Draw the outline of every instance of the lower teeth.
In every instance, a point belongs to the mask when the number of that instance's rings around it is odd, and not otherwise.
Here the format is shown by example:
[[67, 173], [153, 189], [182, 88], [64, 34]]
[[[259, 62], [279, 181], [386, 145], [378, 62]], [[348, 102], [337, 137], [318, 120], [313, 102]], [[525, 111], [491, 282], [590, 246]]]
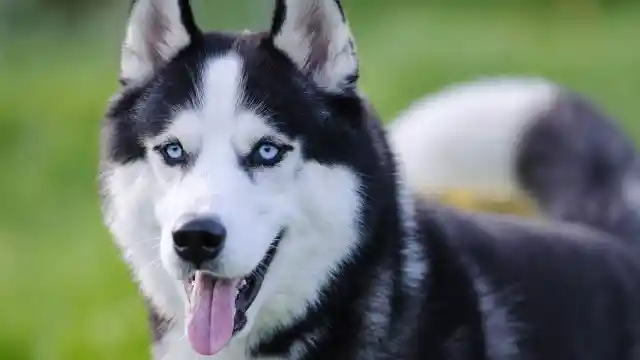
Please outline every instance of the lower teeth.
[[248, 288], [248, 283], [246, 279], [241, 281], [239, 288], [239, 292], [243, 292], [247, 290]]

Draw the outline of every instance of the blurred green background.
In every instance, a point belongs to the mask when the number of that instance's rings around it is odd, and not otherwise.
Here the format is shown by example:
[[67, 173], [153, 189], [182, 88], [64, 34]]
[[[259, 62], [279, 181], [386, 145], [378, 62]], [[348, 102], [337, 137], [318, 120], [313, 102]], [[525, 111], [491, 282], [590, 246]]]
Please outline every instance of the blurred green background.
[[[142, 303], [125, 267], [101, 222], [96, 187], [97, 141], [100, 121], [107, 99], [117, 88], [119, 50], [129, 1], [83, 0], [0, 0], [0, 161], [3, 170], [0, 179], [0, 359], [148, 359], [148, 337]], [[635, 119], [640, 112], [640, 1], [546, 0], [344, 0], [357, 39], [362, 65], [362, 86], [387, 121], [420, 96], [451, 83], [486, 75], [520, 74], [545, 76], [589, 96], [622, 122], [633, 138], [640, 139], [640, 127]], [[268, 24], [271, 1], [262, 0], [194, 0], [201, 27], [233, 29], [260, 28]]]

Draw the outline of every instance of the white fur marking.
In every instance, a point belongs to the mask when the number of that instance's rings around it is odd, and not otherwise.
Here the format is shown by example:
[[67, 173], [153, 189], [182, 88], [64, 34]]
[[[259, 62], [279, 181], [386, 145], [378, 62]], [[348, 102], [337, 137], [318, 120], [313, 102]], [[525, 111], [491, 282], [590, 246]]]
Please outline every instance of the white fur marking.
[[[513, 320], [506, 305], [503, 300], [501, 294], [496, 292], [484, 278], [477, 271], [474, 275], [474, 285], [475, 289], [478, 294], [480, 311], [483, 317], [483, 323], [487, 353], [489, 358], [497, 360], [514, 360], [519, 358], [519, 353], [517, 341], [517, 324]], [[516, 296], [511, 296], [511, 302], [517, 301]]]
[[[406, 285], [411, 288], [416, 289], [421, 288], [421, 283], [426, 275], [427, 271], [427, 260], [422, 255], [424, 250], [417, 244], [417, 234], [418, 230], [417, 225], [415, 202], [415, 195], [411, 189], [405, 184], [406, 174], [405, 164], [396, 159], [397, 173], [397, 179], [398, 202], [401, 213], [402, 228], [404, 235], [403, 240], [404, 240], [402, 252], [405, 260], [405, 277]], [[394, 153], [394, 157], [397, 158]]]

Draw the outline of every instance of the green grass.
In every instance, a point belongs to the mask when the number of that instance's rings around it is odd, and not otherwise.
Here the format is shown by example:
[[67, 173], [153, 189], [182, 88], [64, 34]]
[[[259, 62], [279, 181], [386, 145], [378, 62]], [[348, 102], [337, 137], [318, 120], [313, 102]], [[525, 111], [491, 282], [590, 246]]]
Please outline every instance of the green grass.
[[[3, 167], [0, 186], [0, 359], [62, 360], [79, 359], [145, 359], [148, 340], [142, 303], [118, 254], [101, 222], [95, 181], [99, 124], [107, 99], [116, 88], [117, 54], [121, 29], [111, 30], [114, 23], [110, 18], [82, 31], [76, 30], [71, 43], [47, 27], [28, 37], [21, 37], [0, 49], [0, 159]], [[601, 13], [537, 11], [512, 8], [498, 11], [459, 7], [449, 9], [412, 5], [404, 5], [347, 6], [358, 42], [362, 63], [362, 86], [384, 118], [390, 119], [417, 97], [455, 81], [467, 80], [479, 76], [505, 74], [529, 74], [546, 76], [589, 96], [620, 120], [634, 138], [640, 139], [640, 128], [635, 121], [640, 109], [637, 98], [640, 94], [640, 50], [638, 46], [640, 8]]]

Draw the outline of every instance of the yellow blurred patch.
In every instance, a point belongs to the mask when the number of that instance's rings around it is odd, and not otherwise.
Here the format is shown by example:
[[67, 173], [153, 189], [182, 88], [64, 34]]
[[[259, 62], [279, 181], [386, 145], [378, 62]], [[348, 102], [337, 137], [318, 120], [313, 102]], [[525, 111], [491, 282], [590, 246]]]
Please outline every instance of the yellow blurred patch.
[[493, 196], [462, 189], [451, 189], [453, 190], [442, 191], [437, 194], [430, 193], [425, 197], [433, 199], [452, 207], [466, 210], [510, 214], [529, 216], [535, 216], [538, 212], [534, 204], [528, 199], [524, 197], [507, 197]]

